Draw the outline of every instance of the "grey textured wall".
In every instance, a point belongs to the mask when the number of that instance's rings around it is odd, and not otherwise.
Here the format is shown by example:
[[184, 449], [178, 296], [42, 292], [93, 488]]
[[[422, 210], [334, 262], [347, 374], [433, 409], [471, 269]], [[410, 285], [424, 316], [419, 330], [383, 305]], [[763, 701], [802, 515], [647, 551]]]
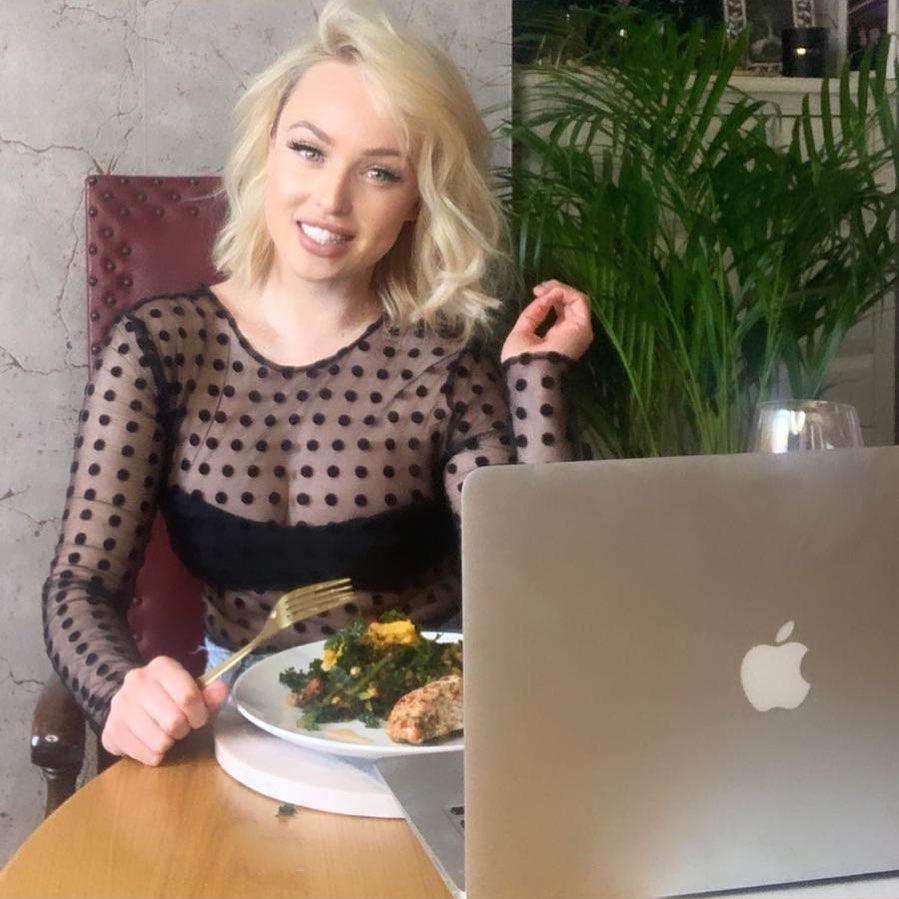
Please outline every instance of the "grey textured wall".
[[[77, 413], [85, 377], [85, 304], [82, 181], [92, 169], [125, 173], [182, 174], [220, 172], [227, 150], [230, 109], [253, 73], [261, 69], [311, 23], [321, 0], [80, 0], [4, 0], [0, 7], [0, 274], [0, 570], [3, 623], [0, 668], [0, 865], [40, 821], [44, 789], [28, 758], [30, 718], [39, 689], [50, 670], [41, 638], [39, 597], [58, 532]], [[387, 11], [437, 39], [464, 68], [483, 108], [509, 101], [509, 46], [511, 0], [384, 0]]]

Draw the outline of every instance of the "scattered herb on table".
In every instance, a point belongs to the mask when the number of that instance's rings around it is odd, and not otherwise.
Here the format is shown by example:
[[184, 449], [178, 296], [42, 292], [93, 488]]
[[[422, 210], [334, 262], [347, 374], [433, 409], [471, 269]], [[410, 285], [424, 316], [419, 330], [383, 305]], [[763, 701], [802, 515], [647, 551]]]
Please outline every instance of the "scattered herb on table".
[[291, 803], [280, 804], [276, 814], [277, 817], [292, 817], [296, 815], [297, 811], [297, 807]]

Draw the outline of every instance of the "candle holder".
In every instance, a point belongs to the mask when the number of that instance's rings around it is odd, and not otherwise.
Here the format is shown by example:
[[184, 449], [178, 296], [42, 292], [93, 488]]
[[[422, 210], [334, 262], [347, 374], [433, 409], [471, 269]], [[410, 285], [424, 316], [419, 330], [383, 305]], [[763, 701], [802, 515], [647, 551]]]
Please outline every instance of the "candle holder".
[[825, 59], [828, 37], [828, 29], [821, 27], [798, 27], [783, 29], [782, 34], [782, 75], [789, 77], [823, 77], [825, 73]]

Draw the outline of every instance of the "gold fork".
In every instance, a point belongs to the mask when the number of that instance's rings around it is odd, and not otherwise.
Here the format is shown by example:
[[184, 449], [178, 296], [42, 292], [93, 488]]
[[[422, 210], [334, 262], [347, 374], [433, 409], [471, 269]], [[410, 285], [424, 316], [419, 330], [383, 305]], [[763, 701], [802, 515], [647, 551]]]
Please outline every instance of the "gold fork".
[[235, 652], [224, 661], [198, 678], [197, 683], [202, 689], [237, 664], [263, 642], [288, 627], [304, 619], [321, 613], [349, 601], [353, 595], [353, 588], [350, 579], [342, 578], [318, 583], [293, 590], [281, 596], [268, 616], [260, 633], [245, 646]]

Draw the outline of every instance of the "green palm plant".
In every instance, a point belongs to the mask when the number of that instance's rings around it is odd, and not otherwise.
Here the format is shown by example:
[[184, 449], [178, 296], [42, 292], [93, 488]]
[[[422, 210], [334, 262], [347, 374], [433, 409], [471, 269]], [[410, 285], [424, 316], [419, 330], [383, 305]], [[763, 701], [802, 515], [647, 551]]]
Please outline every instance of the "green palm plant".
[[865, 57], [855, 83], [847, 69], [840, 78], [836, 105], [826, 80], [816, 101], [807, 96], [785, 147], [774, 142], [779, 111], [733, 89], [728, 82], [745, 53], [745, 39], [732, 43], [723, 31], [679, 33], [663, 21], [629, 10], [597, 13], [589, 20], [587, 48], [577, 62], [519, 70], [515, 115], [507, 125], [515, 152], [513, 165], [501, 173], [502, 193], [512, 226], [519, 269], [528, 284], [553, 276], [578, 286], [590, 296], [599, 336], [573, 375], [573, 396], [583, 435], [596, 454], [618, 457], [740, 451], [756, 401], [773, 396], [817, 397], [826, 386], [825, 375], [845, 335], [895, 284], [898, 272], [895, 234], [899, 149], [886, 50]]

